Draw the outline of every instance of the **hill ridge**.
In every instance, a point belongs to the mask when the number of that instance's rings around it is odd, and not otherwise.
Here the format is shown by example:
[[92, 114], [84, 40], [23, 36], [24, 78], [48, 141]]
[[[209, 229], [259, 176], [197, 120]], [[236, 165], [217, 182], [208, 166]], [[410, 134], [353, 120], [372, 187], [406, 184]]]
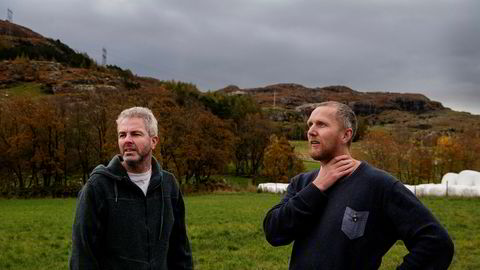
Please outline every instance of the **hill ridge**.
[[275, 106], [287, 109], [294, 109], [299, 110], [308, 109], [314, 104], [329, 100], [338, 101], [350, 105], [359, 115], [367, 115], [381, 112], [387, 110], [395, 110], [421, 113], [446, 109], [440, 102], [430, 100], [429, 98], [422, 94], [416, 93], [374, 92], [362, 92], [343, 85], [336, 85], [310, 88], [297, 83], [279, 83], [262, 87], [248, 88], [242, 89], [233, 85], [217, 90], [219, 92], [231, 95], [240, 95], [245, 94], [251, 96], [264, 107]]

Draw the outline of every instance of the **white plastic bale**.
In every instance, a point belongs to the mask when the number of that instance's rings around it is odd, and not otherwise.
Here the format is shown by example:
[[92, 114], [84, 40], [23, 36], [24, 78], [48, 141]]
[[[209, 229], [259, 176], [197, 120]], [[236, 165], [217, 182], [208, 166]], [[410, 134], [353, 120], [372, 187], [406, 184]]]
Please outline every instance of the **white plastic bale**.
[[426, 196], [427, 196], [431, 195], [431, 191], [435, 186], [435, 184], [422, 184], [423, 188], [423, 194], [421, 195]]
[[423, 184], [419, 185], [414, 186], [414, 194], [417, 196], [424, 196], [425, 194], [425, 185]]
[[440, 184], [437, 184], [429, 186], [427, 191], [427, 195], [432, 196], [445, 196], [447, 192], [447, 188], [446, 185]]
[[457, 185], [449, 185], [448, 188], [448, 196], [468, 197], [479, 197], [480, 195], [480, 187], [475, 186]]
[[257, 186], [257, 190], [258, 190], [262, 192], [277, 193], [285, 193], [287, 189], [288, 185], [289, 184], [281, 183], [262, 183]]
[[456, 185], [448, 185], [448, 196], [462, 196], [463, 194], [463, 190], [468, 186]]
[[480, 172], [475, 171], [471, 170], [465, 170], [460, 172], [458, 178], [458, 182], [457, 180], [458, 185], [476, 186], [480, 186]]
[[473, 193], [474, 197], [480, 197], [480, 186], [476, 186], [472, 187], [473, 191], [472, 189], [472, 195]]
[[448, 181], [448, 185], [456, 185], [457, 183], [458, 178], [458, 174], [456, 173], [448, 172], [450, 173], [447, 173], [442, 177], [441, 184], [446, 184]]

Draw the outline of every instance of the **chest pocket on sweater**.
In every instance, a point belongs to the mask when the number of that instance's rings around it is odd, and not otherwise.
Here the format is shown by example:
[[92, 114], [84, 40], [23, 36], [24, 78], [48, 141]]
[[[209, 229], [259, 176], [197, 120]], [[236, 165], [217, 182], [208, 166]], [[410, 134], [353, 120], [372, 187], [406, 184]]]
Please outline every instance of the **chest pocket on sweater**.
[[341, 229], [350, 240], [352, 240], [363, 236], [368, 218], [369, 212], [367, 211], [357, 211], [347, 206], [343, 218], [342, 225]]

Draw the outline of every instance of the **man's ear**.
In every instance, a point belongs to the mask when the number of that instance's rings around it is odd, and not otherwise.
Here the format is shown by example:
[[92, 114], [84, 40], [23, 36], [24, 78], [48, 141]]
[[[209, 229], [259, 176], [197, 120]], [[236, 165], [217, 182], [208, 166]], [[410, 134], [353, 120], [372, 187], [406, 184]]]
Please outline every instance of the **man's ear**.
[[353, 134], [353, 130], [350, 128], [346, 128], [344, 132], [342, 138], [342, 142], [344, 142], [346, 144], [351, 139]]
[[159, 137], [157, 136], [152, 136], [151, 138], [152, 146], [152, 150], [154, 150], [159, 140]]

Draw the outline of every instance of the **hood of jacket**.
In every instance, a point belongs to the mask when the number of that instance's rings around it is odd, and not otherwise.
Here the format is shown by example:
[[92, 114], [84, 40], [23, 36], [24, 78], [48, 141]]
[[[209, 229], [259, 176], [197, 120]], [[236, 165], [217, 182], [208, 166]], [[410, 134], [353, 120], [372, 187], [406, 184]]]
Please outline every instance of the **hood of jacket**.
[[[125, 168], [122, 164], [123, 160], [121, 155], [115, 155], [111, 160], [107, 166], [102, 164], [97, 166], [90, 175], [90, 178], [96, 174], [103, 175], [109, 179], [113, 180], [115, 197], [115, 200], [117, 203], [118, 197], [117, 181], [131, 181]], [[156, 159], [152, 156], [152, 175], [150, 180], [149, 189], [154, 188], [161, 184], [163, 176], [163, 171], [160, 165]]]

